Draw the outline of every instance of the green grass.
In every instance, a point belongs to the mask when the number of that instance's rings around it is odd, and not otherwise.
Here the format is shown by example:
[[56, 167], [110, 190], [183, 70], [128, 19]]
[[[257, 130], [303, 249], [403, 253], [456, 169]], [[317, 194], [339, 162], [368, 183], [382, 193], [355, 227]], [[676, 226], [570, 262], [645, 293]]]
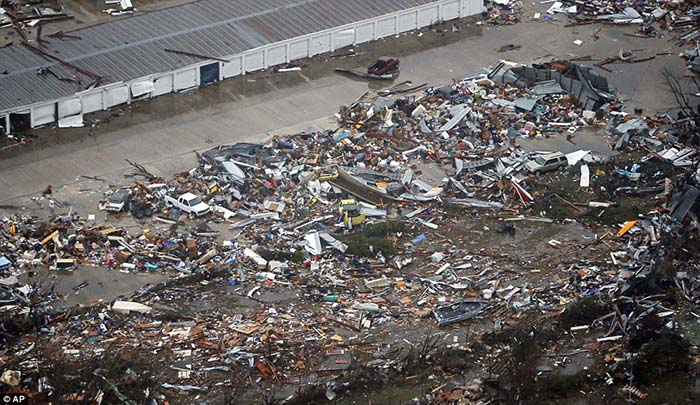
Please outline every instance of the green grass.
[[296, 252], [282, 251], [276, 251], [264, 249], [258, 249], [257, 253], [266, 260], [270, 261], [271, 260], [286, 262], [287, 261], [295, 263], [300, 263], [304, 262], [305, 258], [305, 254], [303, 250], [297, 250]]
[[405, 223], [398, 221], [386, 221], [367, 225], [360, 233], [368, 237], [386, 237], [397, 232], [403, 232], [405, 229]]
[[628, 197], [619, 197], [619, 205], [606, 208], [599, 208], [589, 209], [582, 217], [582, 219], [596, 222], [607, 225], [613, 225], [625, 222], [629, 220], [636, 220], [640, 214], [644, 214], [650, 210], [655, 206], [655, 201], [651, 199]]
[[609, 306], [598, 297], [593, 295], [583, 297], [576, 300], [570, 304], [568, 306], [560, 318], [560, 326], [567, 331], [570, 327], [582, 325], [587, 325], [591, 323], [596, 319], [610, 312]]
[[364, 226], [361, 231], [346, 235], [338, 235], [337, 238], [348, 245], [347, 254], [365, 257], [374, 257], [378, 251], [387, 256], [392, 256], [397, 252], [393, 242], [386, 238], [398, 232], [403, 232], [406, 228], [404, 222], [394, 221], [386, 221]]

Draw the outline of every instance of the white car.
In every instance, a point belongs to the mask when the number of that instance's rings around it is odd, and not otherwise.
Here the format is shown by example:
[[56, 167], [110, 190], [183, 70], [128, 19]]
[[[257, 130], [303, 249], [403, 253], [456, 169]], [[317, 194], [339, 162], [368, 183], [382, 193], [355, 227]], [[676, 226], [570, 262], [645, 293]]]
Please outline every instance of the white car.
[[106, 210], [114, 212], [120, 212], [124, 210], [129, 210], [129, 206], [131, 198], [131, 191], [128, 189], [119, 189], [110, 195], [107, 199]]
[[200, 197], [188, 192], [181, 195], [176, 199], [167, 195], [164, 196], [164, 200], [167, 205], [175, 207], [189, 214], [194, 214], [199, 217], [208, 214], [211, 210], [209, 205], [202, 201]]
[[531, 173], [538, 175], [548, 171], [556, 170], [567, 165], [568, 161], [564, 154], [557, 152], [544, 155], [536, 156], [526, 163], [525, 168]]

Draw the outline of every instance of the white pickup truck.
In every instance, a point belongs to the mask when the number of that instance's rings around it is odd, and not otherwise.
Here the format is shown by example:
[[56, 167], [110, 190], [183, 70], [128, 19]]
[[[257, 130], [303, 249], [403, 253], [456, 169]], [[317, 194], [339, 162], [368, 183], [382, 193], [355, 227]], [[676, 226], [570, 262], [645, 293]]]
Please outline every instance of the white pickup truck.
[[164, 195], [164, 200], [167, 205], [175, 207], [189, 214], [194, 214], [198, 217], [208, 214], [210, 211], [210, 206], [204, 202], [197, 196], [189, 192], [183, 194], [176, 198], [172, 197], [168, 195]]

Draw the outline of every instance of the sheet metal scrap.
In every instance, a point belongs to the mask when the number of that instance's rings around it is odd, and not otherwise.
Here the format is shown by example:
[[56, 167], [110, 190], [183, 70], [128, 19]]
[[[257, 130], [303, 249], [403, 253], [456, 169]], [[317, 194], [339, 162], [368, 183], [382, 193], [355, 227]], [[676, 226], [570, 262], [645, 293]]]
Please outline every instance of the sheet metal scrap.
[[455, 303], [439, 306], [433, 309], [433, 314], [439, 326], [444, 326], [470, 319], [479, 315], [486, 307], [486, 301], [462, 301]]

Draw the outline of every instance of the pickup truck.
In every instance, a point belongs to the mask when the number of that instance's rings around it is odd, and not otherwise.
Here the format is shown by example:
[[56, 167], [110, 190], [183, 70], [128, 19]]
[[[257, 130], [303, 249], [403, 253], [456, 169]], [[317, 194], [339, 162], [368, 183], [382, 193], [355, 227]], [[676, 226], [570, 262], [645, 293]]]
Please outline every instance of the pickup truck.
[[166, 205], [175, 207], [189, 214], [194, 214], [199, 217], [208, 214], [210, 211], [210, 206], [204, 202], [197, 196], [189, 192], [183, 194], [176, 198], [166, 195], [163, 196]]
[[129, 208], [131, 197], [131, 191], [128, 189], [119, 189], [109, 196], [105, 210], [115, 212], [120, 212], [124, 210], [129, 210]]

